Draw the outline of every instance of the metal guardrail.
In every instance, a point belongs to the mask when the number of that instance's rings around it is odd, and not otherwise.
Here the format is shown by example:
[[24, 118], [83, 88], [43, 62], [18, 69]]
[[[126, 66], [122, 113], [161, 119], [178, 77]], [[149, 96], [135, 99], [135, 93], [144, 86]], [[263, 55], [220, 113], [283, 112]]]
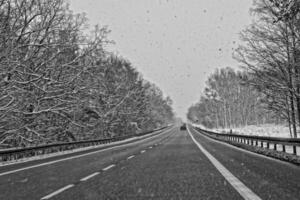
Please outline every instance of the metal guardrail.
[[241, 135], [229, 133], [218, 133], [201, 129], [197, 127], [193, 127], [197, 130], [212, 138], [219, 140], [227, 141], [237, 143], [254, 146], [262, 148], [265, 148], [281, 152], [290, 153], [296, 155], [300, 155], [300, 139], [298, 138], [287, 138], [271, 137], [257, 136]]
[[88, 140], [71, 142], [66, 142], [56, 143], [44, 145], [30, 147], [20, 148], [15, 148], [0, 150], [0, 163], [1, 161], [5, 161], [16, 160], [21, 158], [30, 157], [46, 154], [58, 152], [75, 149], [104, 144], [110, 143], [123, 140], [134, 137], [138, 137], [146, 135], [158, 131], [163, 130], [169, 127], [170, 126], [167, 126], [160, 128], [134, 135], [128, 135], [119, 137], [103, 139]]

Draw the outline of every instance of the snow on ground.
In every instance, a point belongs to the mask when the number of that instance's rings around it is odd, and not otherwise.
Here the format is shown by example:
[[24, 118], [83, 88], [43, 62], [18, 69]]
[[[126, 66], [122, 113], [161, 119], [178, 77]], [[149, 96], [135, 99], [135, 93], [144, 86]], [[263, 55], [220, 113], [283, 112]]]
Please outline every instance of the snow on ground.
[[209, 130], [207, 128], [199, 124], [193, 124], [192, 122], [192, 126], [195, 127], [205, 130]]
[[[265, 124], [261, 125], [251, 125], [243, 127], [233, 128], [232, 129], [232, 133], [236, 134], [247, 135], [263, 136], [270, 137], [277, 137], [290, 138], [290, 134], [288, 126], [283, 125], [269, 124]], [[218, 128], [220, 129], [209, 129], [212, 131], [218, 132], [221, 133], [226, 133], [230, 132], [230, 128], [224, 129]], [[209, 130], [201, 125], [194, 124], [192, 125], [203, 129]], [[298, 137], [300, 137], [299, 133], [298, 132]]]
[[[232, 132], [236, 134], [249, 135], [262, 136], [273, 137], [277, 137], [290, 138], [290, 134], [289, 129], [288, 127], [283, 125], [269, 124], [264, 124], [262, 125], [251, 125], [243, 127], [236, 128], [232, 128]], [[224, 130], [226, 129], [216, 129], [216, 131], [221, 132], [226, 131], [224, 132], [229, 132], [230, 130], [231, 129]]]

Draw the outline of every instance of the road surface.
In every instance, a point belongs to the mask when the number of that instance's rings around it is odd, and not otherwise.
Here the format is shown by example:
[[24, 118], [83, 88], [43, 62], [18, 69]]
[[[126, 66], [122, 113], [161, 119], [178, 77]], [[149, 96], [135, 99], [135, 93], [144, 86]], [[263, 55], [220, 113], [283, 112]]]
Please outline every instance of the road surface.
[[229, 200], [241, 199], [252, 199], [293, 200], [300, 199], [300, 168], [293, 165], [248, 152], [208, 138], [202, 135], [190, 127], [188, 131], [180, 131], [177, 126], [158, 135], [130, 143], [102, 149], [97, 149], [57, 157], [0, 167], [0, 199], [6, 200], [15, 199], [29, 200], [40, 199], [87, 200], [114, 199], [223, 199]]

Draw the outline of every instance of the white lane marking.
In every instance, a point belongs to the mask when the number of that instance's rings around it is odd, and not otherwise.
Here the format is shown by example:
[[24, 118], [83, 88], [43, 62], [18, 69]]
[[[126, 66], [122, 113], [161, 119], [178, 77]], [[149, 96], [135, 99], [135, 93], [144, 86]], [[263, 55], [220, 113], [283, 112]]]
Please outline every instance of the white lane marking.
[[100, 175], [100, 172], [96, 172], [92, 174], [85, 177], [79, 180], [82, 181], [86, 181], [91, 178], [98, 175], [99, 173]]
[[151, 146], [148, 148], [151, 149], [153, 147]]
[[70, 188], [74, 187], [74, 184], [69, 184], [71, 185], [68, 185], [58, 190], [57, 190], [54, 192], [46, 196], [41, 198], [41, 200], [45, 200], [49, 199], [58, 194]]
[[250, 189], [245, 185], [237, 178], [226, 168], [214, 157], [199, 143], [196, 141], [194, 137], [191, 133], [188, 127], [187, 129], [189, 134], [193, 141], [198, 147], [202, 152], [210, 161], [216, 168], [224, 177], [233, 187], [245, 200], [260, 200], [262, 199], [258, 196]]
[[130, 155], [127, 159], [127, 160], [131, 159], [135, 157], [133, 154], [131, 157]]
[[165, 132], [157, 135], [151, 136], [147, 138], [134, 142], [126, 144], [116, 146], [91, 152], [74, 156], [73, 156], [66, 158], [56, 160], [43, 163], [26, 167], [1, 173], [0, 172], [0, 177], [6, 175], [11, 174], [22, 171], [26, 170], [43, 166], [50, 165], [56, 163], [61, 162], [78, 158], [83, 157], [88, 155], [92, 155], [98, 153], [114, 149], [123, 147], [132, 145], [146, 141], [154, 138], [155, 137], [161, 136], [161, 134], [165, 134], [173, 130], [174, 128], [170, 129]]
[[265, 158], [263, 159], [268, 159], [273, 161], [278, 162], [282, 164], [289, 165], [290, 167], [294, 167], [298, 168], [299, 167], [291, 163], [288, 163], [288, 162], [277, 159], [267, 156], [246, 150], [247, 149], [240, 148], [231, 144], [227, 143], [223, 141], [218, 140], [211, 138], [206, 135], [201, 133], [197, 130], [193, 129], [193, 130], [198, 133], [196, 134], [201, 134], [201, 136], [206, 138], [207, 139], [211, 141], [213, 141], [220, 144], [225, 145], [233, 149], [244, 152], [245, 153], [247, 153], [255, 156]]
[[140, 138], [141, 139], [147, 136], [150, 136], [156, 133], [155, 131], [155, 133], [144, 136], [137, 137], [133, 137], [128, 139], [123, 140], [105, 144], [102, 144], [85, 147], [68, 150], [46, 154], [42, 154], [37, 156], [27, 157], [20, 159], [9, 161], [0, 162], [0, 167], [4, 166], [8, 166], [26, 163], [31, 161], [41, 161], [48, 158], [54, 158], [63, 155], [68, 155], [74, 153], [78, 153], [83, 152], [89, 150], [95, 149], [100, 147], [104, 147], [126, 143]]
[[143, 150], [139, 153], [145, 153], [146, 150]]
[[111, 164], [113, 165], [109, 165], [109, 166], [102, 169], [104, 171], [106, 171], [116, 166], [117, 165]]
[[129, 142], [133, 140], [145, 138], [143, 137], [150, 137], [156, 134], [157, 132], [158, 131], [155, 132], [148, 135], [141, 136], [137, 136], [127, 139], [110, 143], [106, 144], [102, 144], [93, 146], [84, 147], [75, 149], [67, 150], [59, 152], [52, 153], [39, 155], [40, 156], [26, 157], [22, 159], [19, 159], [11, 161], [0, 162], [0, 167], [5, 166], [15, 165], [20, 164], [26, 163], [32, 161], [38, 161], [43, 160], [49, 158], [54, 158], [58, 156], [65, 155], [67, 155], [78, 152], [83, 152], [88, 150], [95, 149], [100, 147], [104, 147], [108, 146], [121, 144]]

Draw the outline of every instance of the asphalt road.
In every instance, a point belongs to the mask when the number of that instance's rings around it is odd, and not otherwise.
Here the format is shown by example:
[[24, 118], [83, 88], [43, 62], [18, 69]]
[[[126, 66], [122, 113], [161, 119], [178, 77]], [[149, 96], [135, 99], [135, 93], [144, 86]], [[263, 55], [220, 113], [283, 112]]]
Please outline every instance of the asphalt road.
[[290, 164], [247, 152], [225, 144], [207, 138], [194, 130], [186, 131], [180, 131], [177, 127], [157, 135], [137, 141], [104, 149], [96, 149], [64, 156], [19, 164], [4, 167], [0, 167], [0, 200], [13, 199], [50, 199], [77, 200], [91, 199], [95, 200], [108, 199], [226, 199], [230, 200], [241, 199], [281, 199], [300, 199], [300, 168]]

